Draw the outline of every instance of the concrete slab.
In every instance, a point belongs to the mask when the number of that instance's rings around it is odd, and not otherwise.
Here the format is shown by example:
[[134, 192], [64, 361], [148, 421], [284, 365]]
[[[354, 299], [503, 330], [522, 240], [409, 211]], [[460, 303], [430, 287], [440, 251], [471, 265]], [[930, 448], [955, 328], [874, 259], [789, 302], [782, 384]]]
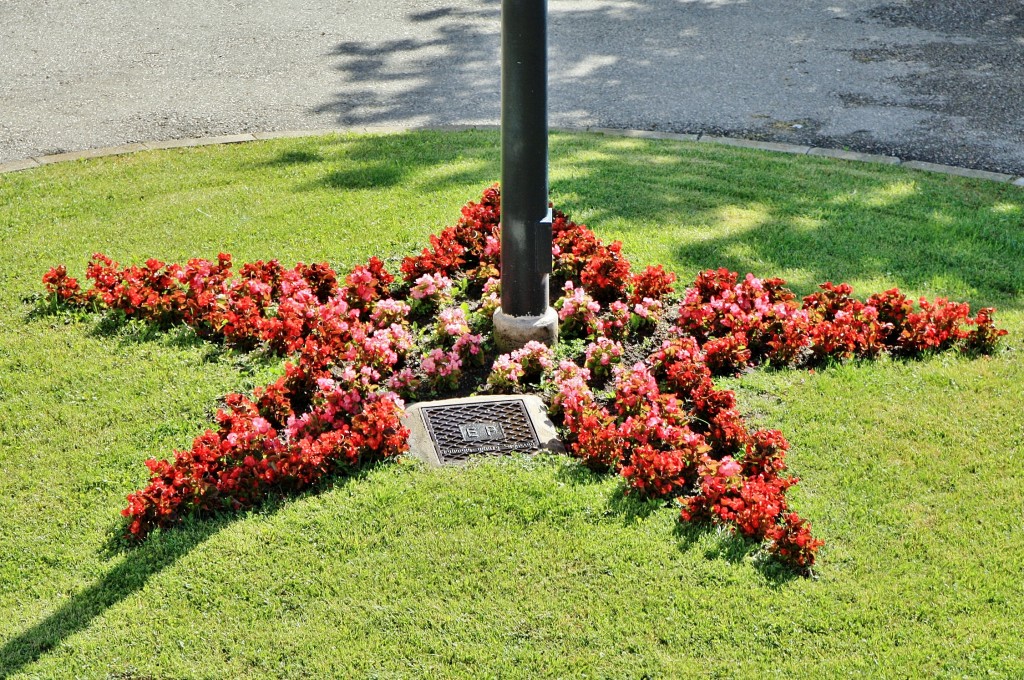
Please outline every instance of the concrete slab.
[[1020, 187], [1024, 187], [1024, 177], [1021, 177], [1013, 181], [1013, 185]]
[[464, 409], [472, 414], [467, 415], [462, 435], [466, 448], [484, 448], [475, 437], [477, 431], [473, 430], [490, 422], [476, 422], [482, 416], [473, 416], [472, 412], [486, 413], [490, 405], [514, 402], [522, 402], [539, 444], [532, 452], [543, 450], [564, 454], [564, 446], [558, 438], [553, 424], [547, 416], [547, 407], [537, 395], [494, 395], [422, 402], [418, 402], [407, 407], [403, 422], [410, 430], [409, 445], [409, 454], [434, 467], [447, 463], [458, 456], [471, 458], [505, 454], [523, 447], [509, 448], [508, 442], [512, 433], [499, 432], [488, 437], [490, 446], [494, 450], [450, 455], [446, 461], [444, 452], [451, 449], [439, 450], [430, 433], [424, 413], [424, 409], [431, 409], [431, 413], [436, 413], [435, 407], [483, 407]]
[[1008, 182], [1013, 178], [1011, 175], [938, 164], [918, 161], [908, 161], [903, 163], [904, 167], [920, 170], [977, 179], [999, 182]]
[[826, 157], [859, 162], [864, 162], [894, 165], [900, 164], [901, 159], [897, 157], [855, 152], [842, 149], [835, 149], [812, 147], [807, 155]]

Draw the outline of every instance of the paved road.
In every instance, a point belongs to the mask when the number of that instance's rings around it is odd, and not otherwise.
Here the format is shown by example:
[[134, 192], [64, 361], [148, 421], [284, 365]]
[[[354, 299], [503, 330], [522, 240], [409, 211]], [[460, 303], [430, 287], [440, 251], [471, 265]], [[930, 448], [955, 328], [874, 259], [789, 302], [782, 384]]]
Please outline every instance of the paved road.
[[[622, 127], [712, 133], [837, 147], [1024, 175], [1024, 0], [550, 0], [551, 125]], [[0, 161], [127, 142], [286, 129], [317, 129], [341, 125], [497, 123], [499, 107], [498, 68], [499, 0], [17, 0], [0, 1]]]

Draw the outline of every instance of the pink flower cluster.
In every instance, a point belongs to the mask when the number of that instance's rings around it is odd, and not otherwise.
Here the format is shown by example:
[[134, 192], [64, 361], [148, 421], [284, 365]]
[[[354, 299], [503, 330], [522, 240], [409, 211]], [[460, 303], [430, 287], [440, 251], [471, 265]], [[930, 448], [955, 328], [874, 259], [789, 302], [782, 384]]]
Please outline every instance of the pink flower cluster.
[[612, 369], [620, 362], [624, 352], [623, 346], [618, 342], [609, 338], [601, 337], [588, 345], [585, 352], [585, 366], [596, 379], [604, 379], [611, 375]]
[[557, 311], [560, 322], [559, 327], [559, 333], [563, 338], [586, 337], [591, 336], [597, 333], [599, 327], [598, 316], [601, 310], [601, 306], [586, 291], [583, 287], [575, 287], [572, 281], [567, 281], [564, 285], [565, 295], [554, 302], [554, 307]]
[[453, 389], [457, 386], [462, 374], [462, 359], [457, 351], [446, 351], [440, 348], [434, 348], [422, 358], [420, 364], [431, 390], [435, 392], [445, 389]]
[[632, 329], [639, 331], [647, 331], [652, 330], [661, 319], [663, 314], [663, 305], [661, 301], [656, 299], [645, 297], [638, 302], [632, 303], [630, 323]]
[[538, 385], [543, 375], [553, 367], [553, 351], [543, 344], [535, 341], [530, 341], [521, 348], [510, 353], [501, 355], [494, 362], [487, 384], [491, 391], [499, 393], [515, 393], [520, 391], [527, 385]]
[[426, 273], [419, 277], [409, 291], [409, 297], [412, 303], [413, 310], [422, 313], [433, 313], [440, 306], [451, 301], [453, 281], [442, 273]]

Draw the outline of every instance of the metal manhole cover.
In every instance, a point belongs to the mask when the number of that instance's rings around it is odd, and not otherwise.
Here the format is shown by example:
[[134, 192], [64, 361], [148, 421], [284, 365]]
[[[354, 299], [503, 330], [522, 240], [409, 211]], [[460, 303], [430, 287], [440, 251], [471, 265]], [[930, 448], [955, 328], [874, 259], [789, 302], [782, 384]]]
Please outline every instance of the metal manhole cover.
[[506, 399], [498, 401], [431, 406], [424, 407], [421, 412], [425, 424], [441, 463], [462, 462], [474, 454], [496, 454], [517, 451], [533, 451], [540, 448], [540, 443], [523, 399]]

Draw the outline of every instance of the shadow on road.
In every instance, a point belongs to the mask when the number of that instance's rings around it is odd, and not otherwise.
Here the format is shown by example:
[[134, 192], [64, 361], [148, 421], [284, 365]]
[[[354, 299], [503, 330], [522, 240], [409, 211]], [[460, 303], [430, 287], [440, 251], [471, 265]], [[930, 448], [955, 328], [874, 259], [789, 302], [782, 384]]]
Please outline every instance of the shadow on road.
[[462, 120], [497, 118], [499, 88], [498, 79], [500, 0], [484, 0], [478, 9], [444, 8], [412, 15], [408, 18], [430, 37], [385, 41], [343, 42], [330, 55], [337, 58], [335, 69], [343, 75], [345, 90], [334, 100], [315, 108], [316, 113], [334, 113], [339, 123], [347, 125], [382, 124], [413, 117], [422, 124], [438, 124], [452, 122], [436, 114], [450, 110], [457, 103]]
[[[558, 125], [620, 127], [717, 134], [853, 150], [1011, 173], [1024, 173], [1024, 138], [1019, 121], [1019, 102], [1024, 94], [1024, 47], [1019, 43], [1024, 11], [1011, 12], [1004, 0], [955, 0], [937, 5], [929, 0], [869, 8], [851, 2], [811, 9], [779, 8], [736, 0], [661, 0], [639, 3], [613, 1], [588, 3], [553, 2], [549, 8], [550, 108], [553, 123]], [[499, 120], [500, 0], [485, 0], [472, 8], [450, 6], [407, 16], [416, 37], [342, 42], [329, 55], [340, 79], [337, 95], [313, 110], [332, 115], [340, 125], [495, 123]], [[792, 23], [779, 18], [784, 13], [796, 14]]]

